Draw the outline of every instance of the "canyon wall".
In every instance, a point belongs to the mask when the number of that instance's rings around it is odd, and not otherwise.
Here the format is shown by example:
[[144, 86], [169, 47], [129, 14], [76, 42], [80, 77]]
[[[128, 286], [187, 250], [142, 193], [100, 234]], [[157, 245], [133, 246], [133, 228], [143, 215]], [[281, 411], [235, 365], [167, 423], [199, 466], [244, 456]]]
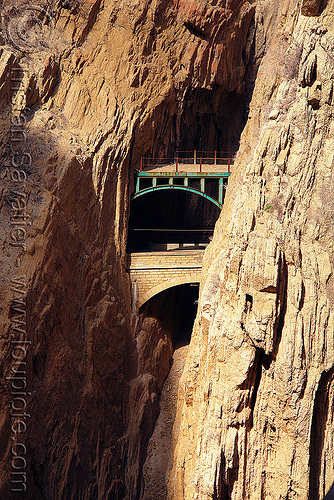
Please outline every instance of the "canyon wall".
[[[125, 269], [129, 199], [141, 155], [171, 156], [176, 149], [236, 149], [246, 122], [226, 201], [206, 256], [200, 306], [179, 397], [179, 408], [174, 434], [174, 462], [168, 493], [174, 500], [220, 498], [316, 498], [331, 485], [333, 464], [331, 463], [333, 334], [331, 305], [333, 299], [331, 267], [331, 142], [332, 73], [332, 4], [244, 1], [137, 0], [4, 1], [1, 3], [0, 99], [1, 99], [1, 401], [0, 405], [0, 498], [11, 498], [13, 486], [22, 487], [22, 474], [26, 474], [27, 499], [140, 499], [142, 489], [142, 467], [158, 410], [158, 396], [171, 353], [171, 336], [151, 319], [135, 319], [131, 309], [130, 283]], [[13, 483], [13, 472], [21, 471], [21, 483]]]
[[275, 6], [279, 11], [277, 27], [259, 69], [250, 107], [249, 119], [241, 138], [240, 147], [221, 216], [217, 224], [213, 241], [207, 250], [198, 313], [179, 394], [178, 425], [174, 437], [174, 466], [169, 486], [170, 499], [319, 499], [323, 498], [334, 482], [333, 451], [333, 392], [334, 384], [333, 299], [333, 93], [334, 12], [332, 3], [308, 2], [286, 2]]
[[[191, 141], [201, 136], [203, 149], [210, 139], [213, 148], [234, 144], [242, 126], [242, 105], [235, 120], [230, 121], [231, 106], [221, 104], [244, 93], [246, 66], [251, 64], [251, 55], [243, 56], [244, 45], [254, 39], [254, 8], [250, 3], [234, 0], [226, 5], [180, 1], [139, 1], [133, 2], [105, 0], [34, 2], [4, 0], [1, 5], [1, 103], [2, 156], [1, 227], [2, 254], [1, 261], [1, 336], [1, 476], [0, 497], [8, 499], [16, 490], [25, 489], [27, 498], [139, 498], [141, 487], [141, 470], [158, 409], [157, 394], [169, 367], [170, 341], [159, 325], [148, 320], [139, 329], [139, 342], [135, 337], [136, 326], [131, 307], [130, 284], [125, 268], [129, 196], [133, 189], [133, 173], [143, 155], [172, 155], [178, 146], [192, 146]], [[186, 108], [188, 102], [195, 103], [199, 129], [193, 130], [193, 106]], [[213, 120], [212, 114], [223, 116], [224, 124]], [[223, 125], [234, 132], [229, 135], [221, 134]], [[202, 120], [209, 125], [202, 136]], [[154, 352], [157, 363], [150, 362]]]

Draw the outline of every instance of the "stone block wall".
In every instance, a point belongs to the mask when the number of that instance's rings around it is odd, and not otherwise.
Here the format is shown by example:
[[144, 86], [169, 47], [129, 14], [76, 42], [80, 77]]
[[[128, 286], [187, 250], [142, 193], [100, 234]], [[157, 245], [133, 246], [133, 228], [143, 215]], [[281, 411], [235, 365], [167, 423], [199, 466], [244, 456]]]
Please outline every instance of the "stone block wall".
[[182, 284], [199, 282], [201, 273], [204, 250], [184, 250], [186, 251], [146, 252], [128, 254], [128, 268], [132, 285], [132, 292], [133, 304], [138, 308], [153, 296], [168, 288]]

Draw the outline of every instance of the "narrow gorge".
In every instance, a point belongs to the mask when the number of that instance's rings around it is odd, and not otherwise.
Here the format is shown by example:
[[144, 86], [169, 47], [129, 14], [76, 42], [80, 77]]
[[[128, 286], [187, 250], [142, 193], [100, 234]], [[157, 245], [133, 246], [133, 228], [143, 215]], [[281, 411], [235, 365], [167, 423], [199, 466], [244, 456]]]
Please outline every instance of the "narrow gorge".
[[334, 159], [334, 2], [330, 0], [19, 0], [0, 1], [1, 249], [1, 299], [0, 500], [325, 500], [334, 482], [334, 279], [333, 275]]

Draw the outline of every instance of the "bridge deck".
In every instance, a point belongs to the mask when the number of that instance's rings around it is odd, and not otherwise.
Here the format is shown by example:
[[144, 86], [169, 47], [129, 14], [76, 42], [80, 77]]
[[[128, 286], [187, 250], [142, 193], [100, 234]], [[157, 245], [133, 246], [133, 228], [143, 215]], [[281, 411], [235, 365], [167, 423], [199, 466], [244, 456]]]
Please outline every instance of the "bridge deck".
[[212, 172], [231, 172], [231, 167], [234, 163], [236, 151], [195, 151], [177, 151], [173, 157], [155, 158], [148, 158], [142, 157], [140, 163], [140, 171], [153, 171], [158, 169], [167, 172], [171, 170], [171, 169], [175, 171], [182, 170], [188, 172], [199, 172], [203, 171]]
[[204, 249], [193, 249], [189, 250], [174, 250], [150, 252], [137, 252], [128, 254], [127, 266], [128, 270], [169, 269], [173, 269], [175, 268], [182, 269], [201, 268], [204, 251]]
[[161, 173], [167, 173], [172, 175], [178, 173], [186, 174], [185, 173], [205, 175], [207, 173], [212, 173], [219, 177], [223, 174], [229, 174], [228, 169], [228, 165], [224, 165], [204, 164], [201, 168], [199, 164], [189, 163], [179, 164], [174, 163], [166, 165], [145, 167], [145, 170], [140, 171], [140, 175], [146, 174], [151, 175], [158, 175]]

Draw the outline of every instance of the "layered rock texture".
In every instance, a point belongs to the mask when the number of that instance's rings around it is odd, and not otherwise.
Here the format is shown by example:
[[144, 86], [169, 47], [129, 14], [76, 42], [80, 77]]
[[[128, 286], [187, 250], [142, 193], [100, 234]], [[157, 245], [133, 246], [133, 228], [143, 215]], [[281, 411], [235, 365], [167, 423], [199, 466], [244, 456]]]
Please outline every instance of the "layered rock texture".
[[322, 499], [334, 481], [333, 426], [334, 353], [333, 332], [333, 119], [333, 11], [329, 3], [317, 17], [305, 17], [305, 8], [287, 3], [283, 7], [276, 31], [259, 70], [251, 104], [249, 120], [242, 135], [237, 164], [230, 180], [228, 194], [213, 240], [205, 256], [207, 278], [203, 281], [196, 324], [191, 343], [179, 399], [180, 431], [175, 442], [174, 468], [170, 483], [170, 498], [199, 499]]
[[333, 152], [332, 91], [334, 35], [334, 10], [331, 1], [276, 1], [105, 0], [34, 2], [4, 0], [1, 5], [0, 99], [1, 103], [1, 375], [0, 438], [1, 448], [0, 499], [10, 499], [24, 482], [13, 483], [13, 472], [25, 473], [26, 499], [140, 499], [143, 493], [142, 468], [158, 411], [158, 398], [172, 353], [171, 333], [149, 311], [136, 319], [132, 313], [130, 284], [126, 269], [126, 246], [129, 197], [133, 189], [133, 173], [142, 155], [171, 156], [176, 149], [224, 150], [240, 146], [224, 207], [206, 255], [198, 314], [180, 387], [172, 450], [168, 494], [170, 499], [321, 499], [333, 482], [333, 300]]

